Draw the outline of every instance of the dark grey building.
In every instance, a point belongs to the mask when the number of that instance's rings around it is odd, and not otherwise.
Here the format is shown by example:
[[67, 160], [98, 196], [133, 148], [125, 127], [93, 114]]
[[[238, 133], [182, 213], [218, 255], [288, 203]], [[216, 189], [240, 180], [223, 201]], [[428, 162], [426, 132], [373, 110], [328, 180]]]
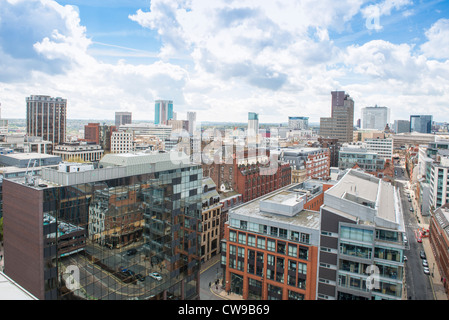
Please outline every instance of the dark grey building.
[[432, 115], [411, 115], [410, 118], [410, 132], [429, 133], [433, 132], [432, 131]]

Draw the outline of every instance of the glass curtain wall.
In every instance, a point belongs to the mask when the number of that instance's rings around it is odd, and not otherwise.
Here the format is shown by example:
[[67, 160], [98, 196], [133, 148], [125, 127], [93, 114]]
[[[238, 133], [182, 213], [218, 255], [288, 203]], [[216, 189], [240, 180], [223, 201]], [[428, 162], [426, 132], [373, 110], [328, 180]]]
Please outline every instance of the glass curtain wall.
[[192, 166], [159, 173], [147, 174], [71, 186], [47, 188], [43, 191], [45, 281], [46, 298], [51, 299], [127, 300], [148, 299], [192, 299], [198, 295], [200, 233], [201, 229], [201, 188], [202, 172], [200, 167]]

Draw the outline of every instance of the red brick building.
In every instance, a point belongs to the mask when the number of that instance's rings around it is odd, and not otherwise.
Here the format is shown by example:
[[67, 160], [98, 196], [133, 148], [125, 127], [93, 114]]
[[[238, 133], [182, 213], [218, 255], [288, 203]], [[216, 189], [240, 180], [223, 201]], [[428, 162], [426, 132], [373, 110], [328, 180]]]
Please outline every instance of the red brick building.
[[[221, 163], [203, 164], [203, 177], [211, 177], [217, 186], [217, 190], [232, 190], [242, 195], [243, 202], [246, 202], [288, 185], [291, 183], [291, 168], [289, 164], [284, 162], [277, 162], [277, 160], [270, 160], [277, 163], [262, 163], [260, 162], [250, 163], [243, 161], [239, 158], [234, 156], [231, 163]], [[245, 151], [243, 160], [247, 154]], [[267, 155], [269, 159], [269, 152]]]
[[225, 239], [222, 244], [222, 267], [224, 271], [223, 285], [226, 291], [242, 295], [242, 299], [259, 300], [316, 300], [318, 251], [319, 225], [320, 216], [319, 212], [306, 209], [310, 203], [304, 195], [298, 200], [297, 185], [291, 185], [271, 194], [249, 202], [242, 206], [230, 210], [226, 231]]

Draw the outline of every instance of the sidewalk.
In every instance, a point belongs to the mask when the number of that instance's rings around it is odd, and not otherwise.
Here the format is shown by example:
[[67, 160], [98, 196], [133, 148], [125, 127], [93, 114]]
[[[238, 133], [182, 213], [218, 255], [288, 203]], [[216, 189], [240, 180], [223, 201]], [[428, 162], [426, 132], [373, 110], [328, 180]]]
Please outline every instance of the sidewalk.
[[[430, 273], [429, 275], [434, 297], [434, 300], [448, 300], [448, 296], [445, 291], [444, 287], [441, 280], [441, 275], [438, 268], [433, 251], [431, 247], [429, 237], [424, 237], [426, 238], [422, 238], [422, 244], [426, 255], [426, 259], [428, 262]], [[423, 216], [420, 211], [415, 199], [413, 196], [414, 206], [416, 209], [416, 214], [419, 219], [418, 224], [420, 228], [429, 229], [430, 216]]]
[[[220, 299], [233, 300], [243, 300], [242, 296], [234, 293], [228, 293], [226, 292], [224, 287], [222, 284], [222, 279], [220, 279], [218, 284], [217, 285], [213, 284], [211, 284], [210, 289], [211, 292]], [[219, 260], [221, 256], [217, 255], [201, 265], [201, 273], [205, 271], [216, 264], [217, 260]]]

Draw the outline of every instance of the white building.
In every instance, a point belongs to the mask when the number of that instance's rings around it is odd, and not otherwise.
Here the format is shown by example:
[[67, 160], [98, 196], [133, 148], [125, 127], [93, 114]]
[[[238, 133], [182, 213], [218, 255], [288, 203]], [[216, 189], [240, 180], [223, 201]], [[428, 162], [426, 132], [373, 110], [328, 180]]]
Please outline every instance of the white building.
[[61, 157], [62, 161], [71, 161], [75, 160], [82, 161], [99, 161], [104, 154], [104, 150], [102, 149], [100, 145], [94, 144], [90, 144], [83, 142], [76, 143], [65, 143], [58, 145], [54, 146], [53, 154]]
[[378, 154], [378, 158], [391, 160], [393, 156], [393, 139], [389, 138], [385, 138], [387, 139], [365, 139], [365, 143], [367, 148], [367, 151], [371, 152], [375, 152]]
[[381, 107], [377, 106], [371, 107], [366, 107], [361, 109], [362, 121], [362, 129], [375, 129], [383, 131], [385, 127], [389, 122], [390, 112], [389, 108], [385, 107]]
[[134, 138], [133, 132], [123, 131], [117, 131], [112, 133], [111, 140], [111, 152], [114, 153], [128, 153], [134, 151], [134, 145], [133, 136]]

